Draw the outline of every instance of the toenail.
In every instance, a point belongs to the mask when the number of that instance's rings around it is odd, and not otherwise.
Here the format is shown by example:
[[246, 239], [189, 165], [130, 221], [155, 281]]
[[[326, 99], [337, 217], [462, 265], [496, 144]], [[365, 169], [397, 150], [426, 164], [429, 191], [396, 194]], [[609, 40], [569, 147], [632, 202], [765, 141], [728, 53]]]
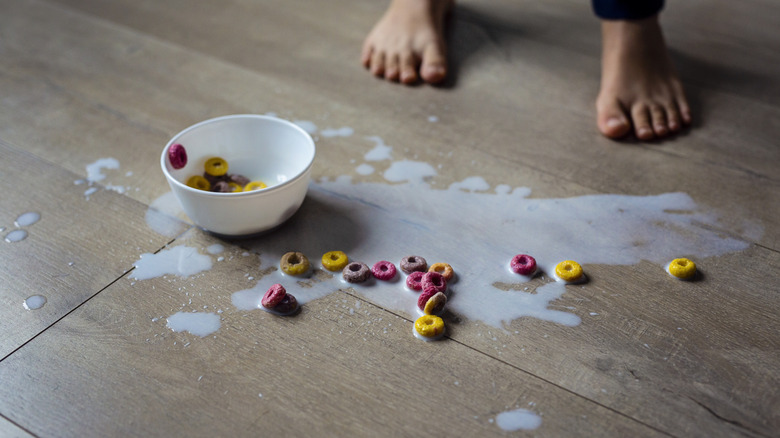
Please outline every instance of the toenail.
[[609, 128], [614, 128], [624, 126], [624, 122], [617, 118], [611, 118], [607, 120], [606, 126]]

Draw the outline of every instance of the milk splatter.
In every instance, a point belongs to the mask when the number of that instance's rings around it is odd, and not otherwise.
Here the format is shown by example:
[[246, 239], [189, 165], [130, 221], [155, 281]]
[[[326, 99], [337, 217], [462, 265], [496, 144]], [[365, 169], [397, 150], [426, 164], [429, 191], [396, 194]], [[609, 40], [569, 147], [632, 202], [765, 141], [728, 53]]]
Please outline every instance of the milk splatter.
[[359, 165], [355, 170], [357, 174], [364, 175], [368, 175], [373, 174], [375, 170], [374, 167], [368, 164], [362, 163], [364, 164]]
[[15, 224], [18, 227], [30, 226], [36, 223], [40, 220], [41, 216], [38, 212], [27, 212], [22, 214], [16, 219]]
[[354, 134], [354, 129], [350, 127], [342, 127], [340, 128], [328, 128], [324, 129], [319, 132], [322, 137], [348, 137]]
[[167, 192], [155, 199], [150, 205], [145, 214], [145, 219], [148, 227], [161, 235], [169, 237], [175, 237], [181, 234], [189, 226], [176, 217], [184, 213], [178, 200], [172, 192]]
[[206, 248], [206, 251], [210, 254], [214, 255], [222, 253], [225, 249], [224, 245], [220, 244], [212, 244]]
[[183, 277], [188, 277], [212, 268], [212, 261], [210, 257], [199, 253], [196, 248], [185, 246], [178, 246], [173, 248], [161, 251], [156, 254], [148, 253], [142, 254], [140, 259], [134, 263], [135, 268], [132, 272], [130, 276], [137, 280], [144, 280], [159, 277], [167, 274], [171, 274]]
[[[516, 318], [528, 316], [569, 326], [580, 324], [580, 317], [572, 313], [550, 307], [572, 286], [552, 280], [551, 275], [557, 262], [568, 259], [582, 263], [587, 274], [588, 264], [629, 265], [648, 260], [660, 264], [679, 254], [694, 254], [705, 257], [743, 250], [750, 245], [745, 241], [725, 235], [718, 230], [718, 216], [700, 210], [690, 197], [683, 193], [669, 193], [652, 196], [594, 195], [555, 199], [529, 199], [530, 189], [504, 187], [494, 192], [463, 191], [486, 188], [479, 179], [469, 178], [444, 190], [435, 190], [423, 183], [396, 184], [352, 183], [349, 177], [340, 177], [333, 181], [321, 181], [311, 186], [309, 198], [290, 225], [250, 243], [267, 260], [276, 260], [291, 247], [303, 252], [316, 261], [324, 252], [337, 248], [344, 250], [351, 259], [371, 264], [380, 260], [389, 260], [397, 264], [402, 257], [413, 254], [422, 255], [431, 263], [440, 261], [450, 263], [457, 273], [456, 281], [451, 282], [448, 309], [466, 318], [501, 328]], [[372, 286], [344, 284], [338, 275], [298, 288], [290, 279], [274, 273], [259, 279], [254, 288], [238, 292], [247, 302], [246, 307], [233, 303], [240, 308], [255, 308], [263, 292], [275, 282], [280, 282], [303, 303], [350, 286], [376, 305], [416, 315], [416, 294], [405, 289], [402, 283], [375, 282]], [[541, 274], [530, 280], [511, 272], [508, 261], [518, 253], [531, 254], [536, 258]], [[415, 174], [408, 169], [401, 175], [408, 180], [419, 180], [426, 172]]]
[[105, 169], [119, 169], [120, 165], [118, 160], [114, 158], [101, 158], [94, 162], [89, 164], [86, 166], [87, 176], [87, 180], [90, 184], [96, 182], [101, 181], [107, 177], [102, 171]]
[[424, 162], [408, 160], [394, 161], [389, 168], [385, 171], [383, 175], [386, 180], [393, 182], [405, 182], [422, 183], [432, 177], [437, 175], [436, 170], [429, 164]]
[[46, 304], [47, 300], [45, 296], [39, 295], [34, 295], [27, 298], [23, 303], [23, 307], [27, 310], [36, 310], [42, 308]]
[[503, 412], [497, 415], [495, 419], [495, 424], [500, 428], [505, 431], [532, 430], [537, 429], [542, 423], [542, 418], [533, 412], [525, 409], [515, 409], [515, 410]]
[[391, 159], [391, 155], [392, 147], [385, 144], [382, 138], [377, 136], [368, 136], [367, 139], [372, 141], [375, 143], [375, 147], [364, 155], [364, 159], [367, 161], [378, 161], [387, 160]]
[[167, 318], [167, 327], [176, 332], [186, 331], [200, 337], [205, 337], [219, 330], [221, 326], [220, 316], [215, 313], [205, 312], [177, 312]]
[[28, 235], [27, 231], [23, 230], [12, 230], [14, 231], [10, 231], [5, 237], [4, 240], [9, 243], [13, 243], [18, 242], [25, 239]]

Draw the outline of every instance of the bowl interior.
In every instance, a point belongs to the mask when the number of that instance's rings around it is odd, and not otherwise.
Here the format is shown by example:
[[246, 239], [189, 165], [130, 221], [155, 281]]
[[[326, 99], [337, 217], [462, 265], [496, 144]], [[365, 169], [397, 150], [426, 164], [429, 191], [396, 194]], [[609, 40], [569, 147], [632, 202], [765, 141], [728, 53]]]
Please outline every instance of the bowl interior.
[[[163, 151], [163, 166], [173, 179], [183, 184], [193, 175], [203, 175], [204, 165], [209, 158], [220, 157], [226, 160], [229, 168], [228, 173], [244, 175], [252, 181], [260, 180], [270, 188], [282, 184], [295, 178], [309, 168], [313, 162], [315, 151], [313, 140], [304, 130], [292, 123], [275, 117], [256, 115], [234, 115], [207, 120], [192, 126], [173, 137]], [[172, 167], [168, 158], [168, 150], [172, 144], [181, 143], [186, 150], [188, 159], [185, 167], [177, 170]], [[241, 195], [241, 193], [219, 193], [219, 195]]]

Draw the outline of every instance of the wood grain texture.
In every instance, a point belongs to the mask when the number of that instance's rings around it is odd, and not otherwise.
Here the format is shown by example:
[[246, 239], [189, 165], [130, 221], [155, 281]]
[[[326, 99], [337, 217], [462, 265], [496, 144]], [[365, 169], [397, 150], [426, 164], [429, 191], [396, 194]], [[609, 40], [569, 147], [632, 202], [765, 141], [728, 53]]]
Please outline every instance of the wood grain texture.
[[[94, 435], [211, 436], [233, 435], [340, 436], [392, 435], [396, 436], [441, 435], [504, 436], [493, 423], [496, 414], [519, 407], [534, 411], [540, 403], [548, 413], [539, 435], [556, 436], [564, 435], [663, 436], [659, 432], [453, 340], [426, 344], [410, 335], [412, 322], [346, 293], [338, 292], [304, 306], [300, 315], [286, 319], [257, 310], [239, 311], [230, 304], [230, 291], [248, 287], [253, 282], [239, 273], [258, 273], [258, 257], [230, 247], [213, 269], [186, 279], [172, 277], [138, 281], [123, 278], [0, 364], [0, 411], [38, 435], [81, 436], [84, 430]], [[169, 331], [165, 317], [179, 311], [219, 312], [222, 326], [215, 334], [203, 337]], [[200, 233], [191, 233], [175, 243], [202, 249], [216, 241]], [[34, 411], [49, 412], [50, 421], [36, 421]]]
[[[80, 177], [0, 141], [0, 179], [4, 188], [0, 204], [0, 224], [4, 229], [3, 238], [16, 229], [27, 233], [27, 238], [16, 242], [0, 241], [0, 298], [0, 358], [5, 356], [110, 284], [131, 267], [139, 252], [154, 252], [171, 239], [161, 236], [150, 229], [145, 220], [146, 206], [98, 185], [92, 186], [98, 191], [86, 197], [87, 184], [74, 184]], [[25, 311], [23, 305], [27, 298], [36, 295], [46, 296], [46, 304], [37, 311]], [[17, 217], [28, 212], [40, 213], [40, 221], [28, 226], [14, 226]]]
[[[460, 1], [449, 24], [452, 77], [443, 87], [401, 86], [372, 78], [358, 63], [360, 44], [386, 3], [339, 0], [314, 4], [305, 1], [105, 0], [0, 0], [0, 189], [0, 226], [10, 227], [18, 214], [35, 209], [43, 215], [23, 243], [0, 242], [0, 415], [0, 433], [17, 433], [15, 423], [38, 436], [115, 435], [324, 435], [502, 435], [491, 419], [503, 411], [521, 406], [544, 414], [538, 436], [774, 436], [779, 428], [780, 300], [779, 163], [780, 41], [775, 30], [780, 5], [769, 0], [668, 2], [662, 19], [672, 54], [695, 112], [695, 126], [673, 139], [652, 143], [606, 141], [595, 129], [593, 107], [599, 79], [599, 27], [586, 2]], [[677, 283], [648, 261], [632, 266], [585, 266], [592, 281], [569, 292], [550, 306], [576, 313], [584, 322], [575, 329], [524, 317], [499, 330], [449, 314], [449, 340], [423, 345], [409, 335], [412, 316], [382, 308], [360, 296], [341, 291], [311, 303], [296, 318], [282, 319], [257, 311], [240, 313], [230, 303], [230, 294], [262, 274], [255, 255], [243, 255], [246, 243], [226, 243], [226, 260], [192, 279], [162, 278], [137, 282], [123, 275], [141, 253], [158, 249], [169, 240], [152, 232], [143, 221], [147, 206], [169, 190], [159, 170], [159, 151], [173, 134], [195, 122], [228, 113], [271, 113], [290, 119], [311, 121], [321, 129], [350, 126], [355, 135], [344, 137], [315, 136], [319, 155], [312, 174], [317, 179], [350, 175], [355, 182], [382, 182], [387, 163], [378, 161], [373, 175], [357, 175], [353, 159], [371, 148], [376, 135], [393, 147], [393, 159], [414, 159], [439, 165], [430, 186], [441, 189], [468, 176], [482, 175], [488, 183], [532, 188], [531, 197], [551, 198], [603, 193], [649, 195], [681, 191], [720, 217], [714, 231], [753, 243], [747, 251], [699, 260], [705, 276], [695, 283]], [[205, 338], [167, 330], [164, 318], [178, 311], [211, 311], [222, 310], [220, 332]], [[102, 190], [85, 200], [85, 186], [72, 183], [86, 175], [85, 165], [105, 156], [118, 159], [121, 169], [107, 172], [106, 183], [130, 188], [123, 194]], [[20, 301], [42, 290], [56, 290], [42, 311], [24, 312]], [[204, 247], [219, 241], [195, 229], [172, 244]], [[49, 189], [22, 192], [18, 182]], [[426, 410], [416, 410], [409, 400], [424, 400]], [[445, 403], [430, 405], [423, 393]]]
[[18, 427], [11, 422], [4, 418], [0, 416], [0, 435], [10, 438], [29, 438], [33, 436]]

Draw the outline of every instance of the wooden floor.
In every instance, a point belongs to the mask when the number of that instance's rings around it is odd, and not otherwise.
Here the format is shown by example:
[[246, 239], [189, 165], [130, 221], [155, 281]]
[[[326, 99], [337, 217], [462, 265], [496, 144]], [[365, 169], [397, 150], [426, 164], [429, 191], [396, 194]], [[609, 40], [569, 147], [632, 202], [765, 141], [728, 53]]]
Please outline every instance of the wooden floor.
[[[23, 242], [0, 242], [0, 435], [5, 436], [615, 436], [780, 436], [780, 32], [780, 3], [768, 0], [669, 1], [663, 19], [666, 35], [695, 113], [694, 127], [671, 140], [649, 144], [607, 141], [595, 130], [593, 109], [599, 78], [599, 28], [586, 1], [562, 0], [539, 2], [461, 0], [450, 24], [453, 78], [443, 87], [393, 85], [370, 77], [358, 62], [361, 41], [385, 7], [385, 1], [225, 0], [0, 0], [0, 227], [5, 237], [19, 214], [34, 210], [42, 215]], [[364, 300], [362, 313], [339, 304], [345, 295], [353, 302], [360, 297], [347, 289], [311, 303], [295, 319], [253, 314], [254, 322], [230, 305], [230, 292], [247, 287], [245, 273], [257, 268], [241, 242], [224, 242], [185, 223], [186, 232], [174, 240], [153, 230], [145, 219], [151, 203], [169, 191], [159, 167], [159, 152], [173, 134], [198, 121], [231, 113], [273, 113], [292, 120], [309, 120], [321, 127], [350, 127], [360, 135], [318, 138], [314, 179], [354, 173], [349, 154], [373, 134], [396, 146], [394, 155], [442, 164], [433, 185], [440, 188], [471, 175], [483, 175], [488, 183], [530, 187], [539, 199], [601, 193], [640, 195], [681, 192], [722, 215], [719, 231], [751, 243], [747, 250], [702, 260], [707, 274], [697, 283], [653, 281], [654, 267], [643, 263], [623, 269], [626, 275], [597, 286], [622, 297], [599, 303], [611, 315], [569, 331], [529, 317], [512, 322], [512, 332], [494, 331], [498, 342], [479, 335], [486, 327], [468, 325], [438, 343], [422, 344], [411, 336], [411, 318]], [[217, 336], [201, 338], [168, 330], [162, 320], [185, 299], [180, 284], [159, 277], [136, 285], [127, 276], [140, 255], [183, 242], [202, 247], [221, 242], [231, 263], [220, 264], [196, 279], [197, 303], [225, 310]], [[111, 156], [122, 164], [110, 182], [127, 190], [99, 190], [85, 197], [86, 165]], [[496, 415], [521, 406], [543, 418], [537, 430], [506, 432], [496, 425]], [[379, 336], [359, 329], [378, 317], [399, 321]], [[49, 299], [40, 310], [24, 310], [22, 302], [35, 294]], [[746, 219], [763, 231], [758, 234], [741, 228]], [[610, 267], [588, 266], [596, 277]], [[566, 294], [561, 301], [569, 306], [577, 297]], [[375, 173], [360, 180], [382, 182]]]

